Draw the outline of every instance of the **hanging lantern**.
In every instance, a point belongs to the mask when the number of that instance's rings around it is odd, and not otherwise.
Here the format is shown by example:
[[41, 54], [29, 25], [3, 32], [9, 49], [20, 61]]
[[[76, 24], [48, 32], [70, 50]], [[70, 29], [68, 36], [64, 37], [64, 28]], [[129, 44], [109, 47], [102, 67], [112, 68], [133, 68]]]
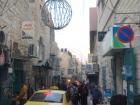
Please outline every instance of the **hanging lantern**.
[[67, 26], [69, 23], [72, 17], [72, 9], [68, 2], [64, 0], [50, 0], [46, 1], [43, 7], [41, 12], [42, 20], [46, 26], [47, 26], [54, 29], [58, 30], [63, 28]]

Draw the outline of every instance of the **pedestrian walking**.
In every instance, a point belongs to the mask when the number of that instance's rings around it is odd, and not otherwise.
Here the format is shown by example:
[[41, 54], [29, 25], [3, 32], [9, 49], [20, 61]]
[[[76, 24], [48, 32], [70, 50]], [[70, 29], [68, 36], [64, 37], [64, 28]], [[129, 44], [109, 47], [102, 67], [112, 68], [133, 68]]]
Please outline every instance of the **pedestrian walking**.
[[78, 105], [78, 88], [76, 84], [77, 83], [73, 83], [69, 85], [67, 92], [69, 94], [70, 100], [71, 100], [73, 105]]
[[59, 87], [61, 90], [67, 90], [67, 85], [65, 81], [64, 80], [60, 82]]
[[79, 81], [78, 86], [78, 104], [82, 105], [81, 104], [81, 100], [82, 88], [82, 83], [83, 82]]
[[24, 83], [22, 86], [18, 96], [17, 95], [16, 100], [20, 101], [19, 102], [19, 105], [24, 105], [27, 100], [28, 96], [28, 88], [26, 84]]
[[95, 86], [91, 91], [92, 98], [93, 104], [94, 105], [95, 105], [99, 104], [101, 99], [102, 99], [102, 94], [100, 90], [99, 90], [97, 86]]
[[32, 95], [34, 92], [33, 88], [29, 85], [28, 86], [28, 92], [27, 90], [28, 94], [27, 92], [28, 96], [27, 99], [29, 99]]
[[82, 87], [81, 96], [81, 105], [87, 105], [87, 101], [88, 93], [88, 88], [86, 84], [84, 83], [82, 83]]

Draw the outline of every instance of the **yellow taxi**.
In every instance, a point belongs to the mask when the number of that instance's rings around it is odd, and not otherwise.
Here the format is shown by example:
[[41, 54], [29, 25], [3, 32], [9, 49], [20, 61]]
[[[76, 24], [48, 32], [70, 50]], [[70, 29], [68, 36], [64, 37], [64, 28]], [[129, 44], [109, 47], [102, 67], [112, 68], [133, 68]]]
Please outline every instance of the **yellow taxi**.
[[56, 86], [51, 86], [50, 89], [54, 90], [58, 90], [59, 88]]
[[66, 91], [60, 90], [55, 90], [49, 89], [51, 90], [47, 89], [49, 90], [39, 90], [34, 93], [31, 97], [25, 104], [26, 105], [72, 105], [72, 104], [68, 96]]

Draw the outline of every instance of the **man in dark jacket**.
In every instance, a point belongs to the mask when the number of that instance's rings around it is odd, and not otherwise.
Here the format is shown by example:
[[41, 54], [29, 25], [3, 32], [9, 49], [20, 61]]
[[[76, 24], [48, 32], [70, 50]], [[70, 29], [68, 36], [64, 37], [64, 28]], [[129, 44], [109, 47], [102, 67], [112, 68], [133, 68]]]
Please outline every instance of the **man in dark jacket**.
[[81, 87], [82, 87], [81, 96], [81, 105], [87, 105], [87, 102], [88, 90], [87, 86], [84, 82]]
[[100, 90], [99, 90], [97, 86], [95, 86], [95, 87], [92, 91], [91, 89], [92, 100], [93, 98], [92, 102], [93, 100], [93, 105], [95, 105], [99, 104], [99, 100], [102, 99], [102, 94]]
[[78, 88], [76, 84], [74, 83], [70, 84], [70, 85], [67, 89], [67, 93], [68, 93], [73, 105], [78, 105]]

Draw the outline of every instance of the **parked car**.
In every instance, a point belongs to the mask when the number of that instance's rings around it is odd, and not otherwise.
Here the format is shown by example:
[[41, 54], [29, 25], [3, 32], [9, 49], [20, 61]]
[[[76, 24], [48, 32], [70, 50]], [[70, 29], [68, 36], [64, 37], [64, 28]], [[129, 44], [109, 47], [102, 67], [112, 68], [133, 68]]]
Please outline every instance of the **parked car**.
[[51, 90], [47, 89], [49, 90], [39, 90], [34, 93], [31, 97], [25, 104], [26, 105], [72, 105], [71, 101], [69, 99], [66, 91], [60, 90]]

